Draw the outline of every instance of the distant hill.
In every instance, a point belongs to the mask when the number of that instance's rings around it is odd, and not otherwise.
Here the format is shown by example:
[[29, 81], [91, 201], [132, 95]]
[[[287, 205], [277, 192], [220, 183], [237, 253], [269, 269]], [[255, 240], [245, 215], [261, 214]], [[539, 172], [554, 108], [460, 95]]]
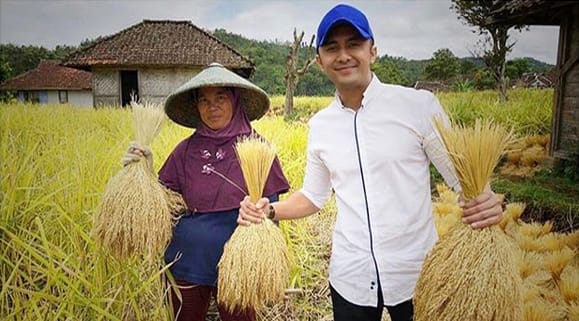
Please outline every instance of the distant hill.
[[[284, 94], [284, 82], [286, 55], [289, 53], [290, 42], [273, 42], [252, 40], [236, 34], [231, 33], [223, 29], [216, 29], [212, 34], [225, 43], [231, 46], [254, 61], [256, 65], [256, 70], [252, 80], [271, 94]], [[374, 65], [374, 70], [383, 81], [410, 86], [418, 80], [423, 80], [423, 72], [430, 59], [416, 60], [409, 60], [403, 57], [394, 57], [386, 54], [379, 57]], [[297, 89], [297, 95], [333, 95], [334, 87], [321, 72], [317, 66], [312, 66], [307, 74], [301, 79]], [[528, 63], [529, 72], [545, 72], [551, 70], [554, 66], [530, 57], [521, 58]], [[459, 58], [461, 65], [476, 69], [484, 68], [484, 63], [480, 58], [470, 57]]]
[[[251, 80], [272, 95], [285, 94], [285, 78], [286, 58], [290, 48], [290, 42], [270, 41], [259, 41], [246, 38], [240, 35], [229, 32], [224, 29], [217, 29], [209, 32], [216, 37], [253, 61], [257, 67]], [[35, 68], [41, 59], [64, 59], [66, 55], [80, 47], [86, 46], [100, 38], [84, 40], [78, 47], [58, 46], [53, 50], [49, 50], [42, 47], [30, 46], [19, 46], [11, 44], [0, 44], [0, 82]], [[409, 86], [424, 78], [423, 71], [430, 60], [409, 60], [403, 57], [394, 57], [386, 54], [379, 57], [373, 65], [373, 70], [381, 80], [385, 82]], [[315, 63], [300, 80], [295, 95], [308, 96], [327, 96], [334, 94], [334, 86], [322, 73]], [[481, 60], [471, 57], [459, 58], [461, 66], [464, 70], [462, 75], [472, 76], [472, 70], [480, 70], [485, 66]], [[555, 66], [537, 60], [533, 58], [523, 58], [526, 72], [546, 72]], [[305, 46], [302, 51], [300, 66], [303, 65]], [[309, 39], [310, 35], [306, 34], [305, 38]]]

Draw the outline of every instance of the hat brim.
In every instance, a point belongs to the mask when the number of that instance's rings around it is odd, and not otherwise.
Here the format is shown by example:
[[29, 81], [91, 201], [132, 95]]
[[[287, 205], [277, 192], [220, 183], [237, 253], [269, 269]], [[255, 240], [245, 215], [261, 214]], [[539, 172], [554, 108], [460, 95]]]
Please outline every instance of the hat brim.
[[167, 97], [164, 108], [168, 117], [175, 122], [183, 126], [191, 128], [196, 128], [201, 121], [199, 114], [194, 105], [192, 91], [202, 87], [236, 87], [239, 93], [240, 104], [244, 110], [250, 121], [261, 118], [267, 111], [270, 105], [270, 100], [268, 95], [263, 90], [246, 79], [228, 70], [224, 67], [218, 64], [212, 64], [202, 71]]

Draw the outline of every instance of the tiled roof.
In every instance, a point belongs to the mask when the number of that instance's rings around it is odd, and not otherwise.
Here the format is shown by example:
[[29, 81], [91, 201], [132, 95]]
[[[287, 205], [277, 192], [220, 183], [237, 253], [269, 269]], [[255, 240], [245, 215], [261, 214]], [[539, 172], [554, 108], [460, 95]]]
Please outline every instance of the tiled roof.
[[107, 37], [82, 50], [72, 53], [65, 61], [63, 65], [86, 69], [96, 66], [122, 67], [133, 66], [155, 66], [159, 67], [190, 66], [201, 67], [213, 62], [218, 62], [229, 68], [236, 69], [248, 69], [253, 71], [254, 63], [210, 34], [194, 25], [190, 21], [144, 20], [142, 22]]
[[72, 68], [61, 66], [58, 61], [50, 60], [42, 60], [35, 69], [28, 71], [13, 78], [0, 85], [0, 89], [9, 90], [45, 90], [49, 89], [56, 90], [83, 90], [92, 88], [92, 74], [89, 72]]
[[487, 19], [487, 23], [498, 24], [519, 24], [542, 25], [558, 25], [561, 15], [565, 12], [565, 8], [577, 4], [577, 1], [561, 0], [494, 0], [493, 4], [497, 9], [491, 12]]

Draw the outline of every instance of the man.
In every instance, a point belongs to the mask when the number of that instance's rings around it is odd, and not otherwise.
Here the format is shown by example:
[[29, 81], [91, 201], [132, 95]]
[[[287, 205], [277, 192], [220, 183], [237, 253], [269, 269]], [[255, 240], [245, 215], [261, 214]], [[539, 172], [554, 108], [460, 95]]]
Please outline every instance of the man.
[[[364, 14], [352, 6], [341, 4], [328, 11], [320, 23], [317, 35], [317, 63], [336, 88], [336, 100], [310, 119], [306, 169], [302, 189], [284, 200], [270, 204], [265, 198], [253, 205], [248, 199], [242, 200], [238, 224], [260, 223], [266, 215], [279, 220], [300, 218], [318, 212], [334, 189], [338, 210], [333, 236], [332, 252], [329, 269], [334, 321], [380, 320], [385, 306], [393, 321], [413, 320], [412, 297], [424, 258], [436, 241], [436, 233], [431, 212], [429, 169], [430, 161], [434, 164], [450, 186], [459, 190], [458, 181], [448, 158], [441, 150], [441, 144], [432, 125], [432, 117], [445, 114], [435, 96], [428, 92], [381, 83], [370, 69], [377, 56], [372, 30]], [[464, 205], [464, 223], [480, 228], [499, 223], [502, 213], [501, 205], [489, 186], [482, 195]]]

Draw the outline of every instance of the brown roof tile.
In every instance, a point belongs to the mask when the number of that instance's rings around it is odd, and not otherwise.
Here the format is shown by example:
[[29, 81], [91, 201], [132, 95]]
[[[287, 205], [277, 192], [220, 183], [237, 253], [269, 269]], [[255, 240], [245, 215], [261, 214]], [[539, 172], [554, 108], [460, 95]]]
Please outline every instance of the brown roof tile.
[[45, 90], [50, 89], [57, 90], [62, 89], [75, 90], [92, 89], [92, 74], [89, 72], [72, 68], [61, 66], [58, 61], [50, 60], [42, 60], [35, 69], [26, 72], [8, 80], [0, 86], [0, 89], [9, 90]]
[[562, 14], [567, 10], [569, 6], [576, 5], [577, 1], [561, 0], [494, 0], [493, 4], [497, 9], [491, 12], [487, 18], [487, 22], [493, 24], [509, 24], [532, 25], [558, 25]]
[[190, 66], [201, 67], [213, 62], [218, 62], [229, 68], [236, 69], [245, 69], [254, 70], [254, 63], [207, 32], [194, 25], [189, 21], [151, 20], [144, 20], [139, 23], [105, 38], [82, 50], [73, 53], [65, 60], [64, 65], [78, 68], [89, 69], [95, 66], [107, 66], [111, 67], [128, 66], [156, 66], [160, 67], [175, 66]]

